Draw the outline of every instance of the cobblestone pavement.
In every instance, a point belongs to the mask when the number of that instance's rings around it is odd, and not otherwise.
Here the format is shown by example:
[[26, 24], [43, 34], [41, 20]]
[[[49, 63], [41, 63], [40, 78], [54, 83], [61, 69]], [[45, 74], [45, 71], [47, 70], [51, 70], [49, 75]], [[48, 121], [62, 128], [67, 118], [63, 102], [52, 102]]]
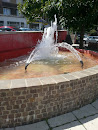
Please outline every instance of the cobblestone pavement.
[[52, 118], [48, 119], [45, 121], [43, 121], [36, 123], [28, 125], [21, 126], [13, 128], [0, 129], [1, 130], [98, 130], [98, 100], [97, 100], [91, 104], [89, 104], [79, 109], [69, 113], [65, 114]]

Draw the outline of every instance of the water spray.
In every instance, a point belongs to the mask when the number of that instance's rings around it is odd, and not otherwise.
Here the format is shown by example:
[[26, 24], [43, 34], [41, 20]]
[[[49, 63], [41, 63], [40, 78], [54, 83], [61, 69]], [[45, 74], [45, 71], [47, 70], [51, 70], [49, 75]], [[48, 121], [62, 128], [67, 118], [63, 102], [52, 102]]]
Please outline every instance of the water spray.
[[[25, 70], [27, 70], [28, 65], [33, 61], [38, 60], [51, 58], [52, 57], [53, 59], [53, 56], [57, 56], [59, 52], [59, 49], [57, 48], [61, 47], [65, 48], [71, 51], [76, 57], [80, 62], [81, 64], [82, 69], [83, 67], [83, 62], [81, 58], [78, 53], [80, 53], [69, 44], [65, 42], [59, 43], [57, 43], [57, 35], [58, 37], [57, 28], [57, 20], [56, 15], [54, 16], [55, 20], [53, 23], [51, 21], [51, 26], [47, 28], [44, 29], [44, 33], [41, 41], [39, 45], [38, 43], [37, 45], [33, 51], [31, 53], [27, 61], [26, 60]], [[56, 31], [56, 42], [54, 39], [54, 34]]]

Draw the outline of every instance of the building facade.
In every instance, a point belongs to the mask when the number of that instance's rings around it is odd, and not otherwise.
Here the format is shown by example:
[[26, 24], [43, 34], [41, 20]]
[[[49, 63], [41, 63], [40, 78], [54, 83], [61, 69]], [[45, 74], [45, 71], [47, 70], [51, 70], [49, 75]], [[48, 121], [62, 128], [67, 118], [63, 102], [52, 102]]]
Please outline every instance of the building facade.
[[21, 27], [29, 27], [29, 25], [28, 25], [26, 20], [21, 14], [20, 16], [17, 8], [17, 4], [20, 3], [18, 2], [23, 3], [23, 0], [0, 0], [0, 26], [12, 26], [20, 28]]

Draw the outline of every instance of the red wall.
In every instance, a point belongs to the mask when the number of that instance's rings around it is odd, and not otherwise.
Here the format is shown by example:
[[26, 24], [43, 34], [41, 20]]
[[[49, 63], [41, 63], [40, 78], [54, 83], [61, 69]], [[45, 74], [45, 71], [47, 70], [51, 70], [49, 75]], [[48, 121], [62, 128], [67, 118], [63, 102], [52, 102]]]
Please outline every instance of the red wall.
[[58, 42], [60, 43], [64, 40], [66, 40], [67, 32], [68, 31], [58, 31]]
[[[41, 40], [43, 33], [44, 32], [0, 32], [0, 61], [4, 61], [6, 59], [14, 58], [19, 56], [24, 55], [30, 52], [36, 45], [39, 39], [40, 40]], [[67, 31], [58, 31], [58, 42], [61, 42], [66, 39]]]

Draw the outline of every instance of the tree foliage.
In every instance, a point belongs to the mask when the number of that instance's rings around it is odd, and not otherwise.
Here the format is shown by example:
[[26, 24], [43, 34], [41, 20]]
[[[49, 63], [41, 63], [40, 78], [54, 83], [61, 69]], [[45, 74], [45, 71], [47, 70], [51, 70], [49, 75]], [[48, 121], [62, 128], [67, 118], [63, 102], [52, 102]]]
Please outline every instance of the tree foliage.
[[43, 14], [41, 9], [42, 7], [43, 2], [38, 0], [23, 0], [23, 6], [20, 2], [18, 5], [19, 12], [23, 14], [27, 19], [28, 22], [32, 22], [33, 21], [37, 19], [35, 18], [42, 16], [42, 14]]
[[32, 21], [33, 20], [37, 17], [43, 16], [44, 13], [48, 18], [52, 19], [54, 18], [54, 14], [56, 14], [59, 22], [63, 27], [73, 28], [73, 30], [80, 32], [80, 48], [83, 48], [83, 36], [85, 31], [94, 26], [92, 25], [98, 24], [98, 0], [24, 0], [24, 1], [23, 5], [19, 5], [18, 7], [21, 12], [28, 20], [28, 21]]

